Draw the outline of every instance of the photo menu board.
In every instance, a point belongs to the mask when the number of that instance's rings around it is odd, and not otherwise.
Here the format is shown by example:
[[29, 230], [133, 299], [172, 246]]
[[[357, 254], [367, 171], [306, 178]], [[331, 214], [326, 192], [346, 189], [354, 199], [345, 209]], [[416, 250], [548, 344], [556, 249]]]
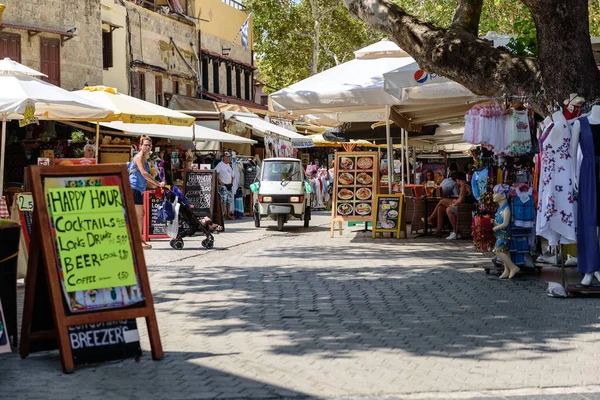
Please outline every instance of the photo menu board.
[[381, 194], [376, 196], [376, 199], [374, 205], [375, 207], [373, 219], [373, 231], [372, 235], [375, 239], [376, 234], [386, 232], [394, 233], [399, 240], [400, 234], [403, 223], [402, 216], [403, 216], [404, 194]]
[[379, 160], [377, 152], [337, 152], [335, 162], [334, 205], [332, 209], [333, 216], [348, 221], [368, 221], [372, 220], [374, 205], [374, 199], [377, 193], [377, 185]]

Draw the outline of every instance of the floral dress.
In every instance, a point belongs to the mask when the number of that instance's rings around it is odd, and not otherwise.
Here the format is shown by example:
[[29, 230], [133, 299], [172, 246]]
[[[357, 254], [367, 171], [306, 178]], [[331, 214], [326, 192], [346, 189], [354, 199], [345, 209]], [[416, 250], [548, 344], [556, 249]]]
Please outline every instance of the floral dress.
[[[511, 237], [508, 228], [504, 228], [496, 231], [495, 234], [496, 238], [495, 251], [509, 252], [510, 248], [510, 241]], [[508, 202], [506, 202], [501, 206], [500, 206], [496, 212], [494, 221], [496, 226], [500, 225], [504, 223], [504, 219], [502, 213], [508, 206]]]
[[541, 145], [541, 173], [539, 185], [539, 194], [537, 211], [536, 234], [547, 239], [551, 246], [576, 243], [576, 222], [577, 198], [574, 186], [573, 175], [573, 156], [570, 149], [571, 133], [567, 121], [559, 110], [553, 114], [554, 126]]

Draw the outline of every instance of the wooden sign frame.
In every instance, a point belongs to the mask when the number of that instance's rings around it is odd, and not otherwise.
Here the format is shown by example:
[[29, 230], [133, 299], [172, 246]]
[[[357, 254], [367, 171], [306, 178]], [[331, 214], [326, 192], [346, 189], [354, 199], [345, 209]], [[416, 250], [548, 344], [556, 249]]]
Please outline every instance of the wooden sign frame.
[[219, 196], [217, 185], [218, 176], [217, 175], [217, 171], [213, 169], [214, 170], [199, 170], [195, 171], [191, 170], [185, 170], [183, 177], [183, 189], [182, 191], [187, 200], [190, 201], [187, 195], [187, 182], [188, 174], [200, 174], [205, 175], [212, 174], [211, 200], [210, 210], [208, 214], [196, 212], [194, 208], [192, 208], [192, 211], [195, 216], [199, 216], [201, 217], [208, 216], [212, 219], [215, 219], [216, 197]]
[[[132, 190], [129, 184], [129, 175], [124, 164], [91, 165], [83, 168], [77, 166], [51, 167], [29, 166], [27, 172], [35, 203], [30, 250], [21, 335], [20, 352], [21, 358], [26, 358], [32, 351], [54, 349], [57, 341], [63, 370], [66, 374], [74, 371], [74, 365], [67, 327], [104, 322], [133, 319], [143, 317], [146, 321], [153, 360], [160, 360], [164, 357], [141, 241], [141, 234], [136, 216]], [[74, 314], [67, 311], [61, 286], [54, 240], [54, 235], [48, 234], [47, 228], [52, 223], [46, 200], [43, 183], [44, 178], [84, 177], [86, 176], [118, 176], [121, 180], [129, 230], [131, 248], [137, 269], [138, 279], [144, 298], [142, 302], [120, 308], [102, 309]], [[41, 320], [47, 318], [48, 326], [34, 319], [34, 309]], [[47, 310], [49, 316], [39, 310]]]
[[[405, 239], [406, 237], [405, 210], [404, 198], [404, 194], [377, 194], [374, 203], [374, 208], [372, 224], [373, 224], [372, 233], [372, 238], [375, 238], [377, 234], [382, 234], [388, 232], [396, 236], [396, 239], [400, 239], [400, 235], [404, 227]], [[379, 202], [380, 198], [392, 198], [397, 199], [398, 203], [398, 217], [396, 227], [392, 229], [377, 229], [377, 220], [379, 213]]]
[[[379, 152], [335, 152], [334, 186], [332, 204], [332, 213], [330, 237], [334, 236], [335, 223], [339, 223], [339, 234], [342, 235], [342, 222], [370, 222], [373, 220], [374, 204], [374, 200], [378, 192], [379, 178]], [[371, 205], [371, 213], [365, 216], [355, 215], [339, 215], [338, 210], [339, 203], [352, 203], [353, 207], [358, 203], [366, 203]], [[363, 157], [368, 157], [373, 159], [373, 165], [369, 168], [359, 168], [356, 161]], [[353, 192], [352, 198], [348, 200], [338, 199], [338, 191], [346, 187]], [[369, 199], [358, 199], [356, 193], [362, 186], [371, 190], [371, 195]], [[357, 180], [357, 176], [361, 173], [371, 174], [372, 180], [371, 184], [360, 184]], [[340, 185], [339, 179], [342, 173], [348, 173], [353, 176], [353, 183], [346, 185]], [[349, 158], [354, 160], [354, 163], [350, 169], [342, 165], [342, 158]]]
[[142, 236], [143, 234], [143, 239], [146, 243], [152, 239], [164, 239], [170, 237], [166, 234], [150, 234], [151, 218], [151, 209], [152, 211], [150, 197], [152, 191], [144, 191], [143, 196], [144, 216], [143, 225], [143, 229]]

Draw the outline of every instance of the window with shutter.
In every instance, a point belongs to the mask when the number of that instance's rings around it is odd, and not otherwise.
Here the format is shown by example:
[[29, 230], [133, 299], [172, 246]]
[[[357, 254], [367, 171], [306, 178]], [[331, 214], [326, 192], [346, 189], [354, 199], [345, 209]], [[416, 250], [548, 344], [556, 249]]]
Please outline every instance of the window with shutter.
[[239, 68], [236, 68], [236, 96], [237, 98], [241, 98], [241, 72]]
[[192, 85], [188, 83], [187, 85], [186, 83], [186, 96], [191, 97], [192, 95]]
[[60, 39], [41, 38], [40, 42], [41, 64], [41, 72], [48, 76], [41, 79], [57, 86], [60, 86]]
[[179, 93], [179, 81], [177, 79], [173, 79], [172, 84], [172, 93], [175, 95]]
[[156, 74], [155, 79], [155, 103], [162, 106], [163, 104], [163, 93], [162, 80], [162, 76]]
[[145, 85], [145, 73], [143, 72], [134, 72], [132, 82], [133, 80], [133, 94], [132, 92], [133, 97], [140, 98], [138, 99], [146, 100]]
[[203, 58], [202, 63], [202, 85], [204, 90], [208, 90], [209, 84], [209, 71], [208, 60], [207, 58]]
[[21, 36], [17, 34], [5, 33], [0, 33], [0, 59], [3, 59], [7, 57], [14, 61], [21, 62]]
[[250, 71], [245, 71], [245, 77], [244, 75], [245, 81], [245, 97], [243, 97], [247, 100], [251, 100], [253, 96], [252, 95], [251, 75], [253, 73]]
[[103, 69], [113, 68], [113, 56], [112, 35], [112, 31], [102, 31], [103, 49]]
[[225, 93], [229, 96], [232, 96], [232, 69], [231, 65], [227, 65], [226, 68], [227, 89], [227, 93]]
[[213, 93], [219, 93], [219, 62], [215, 60], [213, 60]]

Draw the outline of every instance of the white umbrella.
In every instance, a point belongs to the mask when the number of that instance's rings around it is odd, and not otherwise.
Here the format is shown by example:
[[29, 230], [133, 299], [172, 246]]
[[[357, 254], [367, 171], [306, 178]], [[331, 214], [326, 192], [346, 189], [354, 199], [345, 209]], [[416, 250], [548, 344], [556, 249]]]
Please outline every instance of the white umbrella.
[[[401, 100], [387, 93], [384, 89], [384, 81], [383, 74], [387, 72], [415, 63], [412, 58], [394, 43], [388, 40], [383, 40], [355, 52], [355, 59], [339, 65], [315, 75], [279, 91], [269, 95], [269, 108], [274, 111], [286, 111], [298, 114], [342, 113], [383, 112], [383, 118], [386, 122], [387, 151], [389, 160], [392, 158], [392, 146], [389, 121], [390, 109], [391, 105], [399, 104]], [[389, 176], [391, 183], [393, 180], [393, 171], [391, 170]], [[389, 184], [390, 193], [393, 185]]]
[[6, 132], [6, 124], [8, 120], [19, 119], [30, 119], [37, 118], [51, 120], [69, 119], [78, 120], [101, 119], [106, 117], [110, 114], [110, 110], [104, 109], [61, 88], [36, 78], [31, 75], [46, 76], [38, 72], [6, 58], [0, 62], [0, 106], [0, 117], [2, 121], [2, 131], [1, 136], [2, 144], [0, 150], [0, 193], [3, 193]]

